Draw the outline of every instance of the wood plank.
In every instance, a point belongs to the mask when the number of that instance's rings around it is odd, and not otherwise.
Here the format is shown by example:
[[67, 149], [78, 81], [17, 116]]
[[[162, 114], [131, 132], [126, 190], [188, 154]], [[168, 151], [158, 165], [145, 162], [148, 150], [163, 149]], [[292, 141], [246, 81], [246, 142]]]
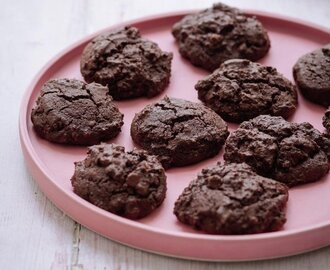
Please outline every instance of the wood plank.
[[[79, 18], [79, 9], [75, 10], [74, 2], [70, 3], [65, 1], [37, 1], [13, 1], [9, 3], [3, 3], [0, 13], [0, 32], [2, 39], [0, 54], [1, 68], [0, 76], [1, 86], [0, 97], [1, 101], [0, 112], [0, 121], [2, 126], [0, 160], [2, 175], [0, 182], [4, 192], [1, 197], [0, 220], [0, 269], [67, 269], [70, 263], [73, 238], [74, 222], [55, 207], [42, 193], [33, 179], [29, 176], [24, 163], [20, 148], [17, 129], [18, 111], [22, 94], [36, 72], [54, 55], [77, 38], [84, 35], [84, 29], [79, 33], [77, 23], [70, 23], [71, 16], [76, 13]], [[80, 7], [80, 3], [76, 2], [76, 6]]]

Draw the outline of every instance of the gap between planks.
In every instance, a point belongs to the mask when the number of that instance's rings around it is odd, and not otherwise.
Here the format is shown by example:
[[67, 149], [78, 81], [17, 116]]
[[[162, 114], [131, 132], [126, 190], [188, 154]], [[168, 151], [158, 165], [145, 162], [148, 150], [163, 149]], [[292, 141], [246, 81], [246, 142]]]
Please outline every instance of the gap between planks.
[[83, 265], [81, 264], [79, 264], [79, 260], [80, 242], [80, 238], [81, 226], [79, 223], [75, 222], [74, 223], [73, 237], [71, 253], [70, 269], [73, 270], [81, 270], [83, 269]]

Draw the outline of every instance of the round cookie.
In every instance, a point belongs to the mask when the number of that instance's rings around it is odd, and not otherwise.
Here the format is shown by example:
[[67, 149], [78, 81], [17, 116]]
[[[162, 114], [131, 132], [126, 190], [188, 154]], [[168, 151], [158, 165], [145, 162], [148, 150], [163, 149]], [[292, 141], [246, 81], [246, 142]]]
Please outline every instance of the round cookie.
[[122, 29], [100, 35], [91, 41], [85, 48], [82, 54], [81, 61], [81, 72], [85, 80], [88, 82], [94, 81], [108, 87], [110, 93], [115, 100], [128, 99], [143, 96], [151, 97], [156, 95], [163, 91], [169, 83], [171, 72], [171, 67], [172, 53], [168, 53], [161, 50], [155, 42], [141, 38], [138, 28], [132, 27], [126, 27]]
[[258, 174], [277, 180], [291, 186], [316, 181], [329, 172], [328, 158], [330, 155], [330, 139], [324, 136], [310, 124], [305, 122], [300, 124], [287, 122], [281, 117], [277, 117], [266, 115], [262, 115], [248, 121], [243, 122], [235, 132], [227, 139], [225, 147], [224, 159], [228, 162], [240, 163], [245, 162], [254, 168]]
[[325, 127], [328, 133], [330, 133], [330, 106], [326, 111], [324, 115], [322, 120], [323, 120], [322, 122], [324, 127]]
[[190, 61], [194, 65], [199, 66], [207, 70], [212, 71], [219, 67], [221, 63], [229, 59], [242, 58], [255, 61], [263, 57], [268, 51], [270, 47], [270, 41], [266, 31], [261, 23], [254, 17], [249, 17], [245, 15], [239, 10], [220, 3], [212, 5], [213, 7], [194, 14], [188, 15], [178, 22], [173, 26], [172, 33], [179, 45], [179, 51], [182, 56]]
[[214, 112], [203, 105], [180, 99], [166, 97], [156, 103], [147, 106], [139, 113], [135, 115], [131, 127], [131, 135], [135, 143], [151, 153], [157, 156], [165, 168], [177, 166], [183, 166], [195, 163], [213, 156], [217, 154], [224, 143], [229, 133], [225, 122]]
[[101, 144], [90, 147], [87, 153], [87, 157], [83, 161], [75, 162], [75, 171], [71, 181], [73, 187], [73, 191], [82, 198], [99, 207], [114, 214], [131, 219], [139, 219], [148, 215], [162, 203], [166, 194], [166, 176], [163, 168], [155, 156], [150, 155], [145, 151], [136, 149], [132, 151], [126, 152], [124, 147], [113, 144]]
[[328, 44], [323, 47], [312, 52], [306, 54], [299, 58], [293, 68], [293, 74], [297, 85], [304, 97], [311, 101], [315, 103], [320, 104], [326, 107], [330, 106], [330, 44]]
[[255, 117], [262, 114], [268, 114], [288, 118], [295, 111], [297, 104], [297, 94], [296, 87], [273, 67], [267, 66], [252, 62], [248, 60], [235, 59], [225, 61], [219, 68], [205, 78], [199, 81], [194, 87], [198, 92], [198, 96], [201, 101], [220, 115], [224, 120], [232, 122], [241, 122]]
[[101, 85], [95, 83], [87, 84], [78, 80], [72, 79], [53, 79], [45, 83], [42, 88], [35, 106], [32, 110], [31, 117], [35, 130], [39, 136], [49, 141], [62, 144], [85, 145], [92, 145], [116, 137], [119, 133], [123, 124], [123, 116], [113, 102], [107, 88]]
[[246, 234], [259, 233], [277, 230], [281, 228], [286, 221], [285, 214], [285, 208], [288, 198], [288, 188], [283, 184], [261, 176], [256, 174], [251, 167], [244, 163], [238, 164], [233, 163], [224, 165], [219, 163], [215, 166], [204, 169], [190, 184], [179, 197], [175, 203], [174, 212], [178, 220], [195, 228], [213, 234]]

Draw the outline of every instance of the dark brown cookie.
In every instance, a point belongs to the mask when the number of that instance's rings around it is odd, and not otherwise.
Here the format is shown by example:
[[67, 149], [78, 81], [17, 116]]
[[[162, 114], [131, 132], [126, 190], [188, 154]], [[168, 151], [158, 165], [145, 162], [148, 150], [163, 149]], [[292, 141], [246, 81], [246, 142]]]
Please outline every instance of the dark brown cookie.
[[135, 143], [151, 153], [157, 156], [165, 168], [176, 166], [183, 166], [195, 163], [213, 156], [217, 154], [224, 143], [229, 133], [225, 122], [213, 111], [201, 104], [179, 99], [166, 97], [158, 102], [147, 106], [139, 113], [135, 115], [131, 127], [131, 135]]
[[259, 233], [277, 230], [281, 228], [286, 221], [284, 209], [288, 198], [288, 189], [285, 185], [267, 178], [258, 175], [253, 171], [251, 167], [244, 163], [240, 164], [233, 163], [225, 165], [217, 164], [218, 165], [202, 170], [197, 179], [193, 180], [176, 201], [174, 209], [174, 213], [181, 222], [189, 225], [197, 229], [213, 234], [246, 234]]
[[163, 91], [169, 83], [171, 68], [172, 53], [168, 53], [161, 50], [156, 43], [142, 38], [141, 37], [138, 29], [133, 27], [126, 27], [124, 28], [98, 36], [89, 43], [84, 50], [81, 59], [81, 72], [86, 81], [90, 82], [94, 81], [108, 87], [110, 93], [116, 100], [133, 98], [143, 96], [151, 97], [156, 95]]
[[322, 120], [323, 120], [322, 122], [324, 127], [325, 127], [328, 133], [330, 134], [330, 106], [326, 111], [324, 115]]
[[330, 106], [330, 44], [327, 45], [310, 53], [308, 53], [299, 58], [297, 62], [293, 68], [293, 74], [298, 87], [304, 97], [311, 101], [315, 103], [320, 104], [326, 107]]
[[302, 123], [300, 124], [287, 122], [281, 117], [277, 117], [266, 115], [262, 115], [248, 121], [243, 122], [235, 132], [227, 139], [225, 147], [224, 159], [228, 162], [232, 162], [236, 163], [245, 162], [254, 168], [258, 174], [280, 181], [290, 186], [316, 181], [329, 172], [328, 158], [330, 155], [330, 140], [324, 136], [309, 123]]
[[137, 219], [142, 218], [148, 215], [162, 203], [166, 194], [166, 176], [163, 168], [155, 156], [148, 155], [146, 151], [136, 149], [125, 153], [125, 148], [114, 144], [101, 144], [90, 147], [85, 160], [79, 162], [75, 162], [75, 171], [71, 181], [75, 193], [84, 199], [101, 208], [115, 214], [131, 219]]
[[266, 66], [246, 60], [235, 59], [233, 60], [228, 60], [221, 65], [219, 69], [215, 70], [213, 73], [197, 83], [195, 87], [198, 92], [198, 96], [201, 101], [220, 115], [225, 121], [238, 122], [248, 120], [262, 114], [268, 114], [288, 118], [295, 111], [297, 103], [297, 94], [296, 87], [273, 67]]
[[239, 10], [220, 3], [212, 5], [213, 7], [194, 14], [185, 16], [182, 20], [173, 26], [172, 33], [179, 45], [179, 51], [181, 55], [189, 60], [193, 64], [208, 70], [212, 71], [219, 67], [221, 63], [229, 59], [239, 58], [243, 58], [255, 61], [263, 57], [268, 51], [270, 47], [270, 42], [266, 31], [260, 22], [254, 17], [248, 17]]
[[45, 83], [36, 102], [36, 107], [32, 109], [31, 118], [36, 132], [42, 137], [49, 141], [63, 144], [84, 145], [90, 145], [111, 139], [118, 135], [123, 124], [123, 114], [120, 113], [117, 107], [113, 102], [107, 88], [95, 83], [88, 84], [74, 79], [54, 79]]

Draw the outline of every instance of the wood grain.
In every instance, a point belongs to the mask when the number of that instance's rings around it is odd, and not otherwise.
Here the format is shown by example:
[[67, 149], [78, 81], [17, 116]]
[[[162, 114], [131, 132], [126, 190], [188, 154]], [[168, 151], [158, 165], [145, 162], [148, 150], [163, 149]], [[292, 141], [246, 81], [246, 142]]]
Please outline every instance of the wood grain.
[[[88, 230], [72, 220], [55, 207], [42, 193], [27, 171], [20, 149], [17, 125], [18, 113], [20, 101], [25, 89], [36, 73], [51, 57], [70, 44], [88, 34], [115, 23], [148, 15], [177, 10], [209, 7], [213, 1], [205, 0], [170, 0], [166, 1], [128, 0], [117, 1], [101, 0], [96, 1], [80, 0], [73, 1], [59, 0], [44, 1], [40, 0], [15, 0], [9, 1], [1, 0], [0, 19], [0, 34], [2, 38], [0, 52], [0, 86], [0, 121], [2, 129], [0, 136], [0, 163], [2, 175], [0, 182], [2, 188], [0, 212], [0, 269], [76, 269], [158, 269], [187, 269], [191, 270], [200, 269], [214, 270], [231, 269], [288, 269], [292, 270], [317, 269], [330, 269], [330, 247], [302, 255], [269, 261], [236, 263], [212, 263], [183, 260], [160, 256], [133, 249], [116, 243]], [[306, 20], [321, 25], [330, 27], [330, 4], [329, 0], [299, 1], [280, 0], [275, 1], [249, 0], [223, 1], [238, 7], [273, 12]]]

